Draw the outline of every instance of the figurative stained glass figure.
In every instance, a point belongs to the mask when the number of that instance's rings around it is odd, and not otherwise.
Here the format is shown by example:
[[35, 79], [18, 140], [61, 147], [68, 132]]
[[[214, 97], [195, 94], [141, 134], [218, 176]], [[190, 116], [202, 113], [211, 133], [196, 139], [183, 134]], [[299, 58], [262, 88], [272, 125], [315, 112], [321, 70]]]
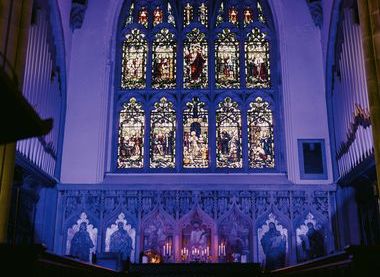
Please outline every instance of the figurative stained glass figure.
[[269, 230], [264, 234], [260, 241], [262, 247], [265, 254], [265, 268], [271, 270], [283, 267], [285, 266], [286, 250], [286, 238], [276, 227], [275, 223], [271, 222], [270, 221], [269, 225]]
[[148, 27], [148, 11], [146, 7], [142, 7], [140, 11], [139, 10], [138, 19], [138, 23], [144, 25], [142, 26]]
[[241, 133], [241, 113], [239, 109], [238, 104], [231, 99], [228, 96], [225, 100], [219, 103], [218, 107], [216, 111], [216, 120], [217, 128], [216, 132], [217, 146], [217, 168], [242, 168]]
[[151, 112], [151, 127], [150, 168], [175, 168], [175, 140], [176, 132], [175, 128], [176, 124], [176, 114], [173, 108], [173, 104], [164, 97], [160, 101], [155, 103], [154, 108]]
[[268, 88], [270, 84], [269, 43], [266, 39], [266, 34], [262, 32], [257, 28], [254, 28], [251, 33], [248, 34], [247, 40], [245, 44], [246, 66], [246, 83], [248, 88]]
[[273, 119], [272, 112], [269, 106], [269, 103], [265, 101], [260, 97], [257, 97], [254, 102], [250, 102], [250, 108], [247, 114], [248, 118], [248, 140], [249, 162], [249, 166], [252, 168], [274, 168], [274, 146], [273, 123]]
[[157, 8], [153, 11], [153, 25], [155, 26], [163, 22], [163, 12], [159, 7], [155, 7]]
[[246, 26], [250, 24], [252, 21], [253, 23], [253, 14], [252, 9], [248, 8], [245, 8], [244, 11], [244, 26]]
[[207, 27], [208, 26], [207, 21], [208, 23], [208, 12], [206, 4], [203, 2], [202, 2], [199, 8], [199, 22], [205, 26]]
[[184, 168], [207, 168], [209, 164], [208, 153], [208, 112], [205, 108], [205, 103], [201, 102], [198, 97], [194, 97], [191, 102], [186, 103], [187, 108], [183, 111], [183, 126], [184, 130], [183, 145], [183, 164]]
[[153, 59], [152, 74], [152, 88], [171, 88], [175, 87], [176, 83], [176, 69], [175, 65], [176, 57], [176, 45], [175, 40], [173, 34], [169, 30], [165, 28], [160, 31], [155, 37], [153, 44]]
[[121, 87], [124, 89], [138, 89], [145, 88], [146, 84], [146, 69], [147, 47], [147, 42], [144, 35], [138, 29], [134, 29], [129, 33], [127, 34], [123, 45], [122, 60], [122, 70]]
[[207, 55], [208, 51], [207, 42], [205, 38], [205, 34], [200, 32], [199, 29], [193, 29], [189, 34], [188, 32], [184, 45], [184, 88], [203, 88], [207, 87], [208, 83], [207, 76], [208, 65], [207, 60]]
[[144, 133], [145, 121], [144, 116], [144, 112], [140, 103], [137, 102], [135, 98], [131, 98], [128, 102], [124, 104], [119, 116], [119, 132], [118, 159], [117, 164], [118, 168], [142, 168], [143, 166]]
[[132, 240], [128, 233], [124, 228], [124, 223], [122, 222], [118, 222], [118, 230], [113, 233], [110, 237], [110, 252], [113, 252], [120, 253], [123, 260], [127, 260], [131, 258], [131, 252], [133, 248], [133, 245]]
[[229, 22], [233, 24], [238, 24], [238, 11], [235, 7], [231, 7], [229, 10]]
[[215, 45], [216, 59], [216, 84], [217, 88], [238, 88], [240, 83], [239, 80], [239, 43], [237, 39], [235, 34], [228, 29], [224, 29], [219, 35]]
[[185, 7], [184, 8], [184, 26], [186, 26], [190, 24], [192, 22], [193, 18], [193, 8], [191, 4], [190, 3], [186, 3]]
[[94, 247], [94, 244], [87, 230], [87, 223], [83, 221], [80, 225], [79, 231], [75, 233], [71, 241], [70, 255], [74, 257], [76, 257], [83, 261], [89, 261], [90, 254], [90, 250]]

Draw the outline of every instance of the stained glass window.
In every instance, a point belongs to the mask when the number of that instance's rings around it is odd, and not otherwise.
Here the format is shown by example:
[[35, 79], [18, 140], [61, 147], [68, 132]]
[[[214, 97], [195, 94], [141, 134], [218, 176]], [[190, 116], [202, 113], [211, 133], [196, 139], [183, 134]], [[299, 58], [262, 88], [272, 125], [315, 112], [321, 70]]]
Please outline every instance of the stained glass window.
[[233, 24], [237, 24], [238, 22], [238, 11], [235, 7], [231, 7], [229, 10], [229, 22]]
[[199, 8], [199, 22], [207, 27], [208, 25], [208, 12], [206, 4], [203, 2], [202, 2]]
[[205, 103], [200, 101], [199, 97], [194, 97], [191, 102], [186, 103], [186, 108], [183, 113], [183, 127], [184, 131], [183, 138], [183, 168], [207, 168], [209, 164], [208, 145], [208, 112], [205, 108]]
[[153, 55], [152, 62], [153, 60], [152, 71], [152, 88], [171, 88], [175, 87], [176, 83], [176, 45], [175, 41], [174, 36], [169, 30], [165, 28], [160, 31], [155, 37], [153, 44]]
[[175, 168], [175, 149], [176, 127], [176, 114], [172, 102], [169, 101], [164, 97], [154, 104], [154, 108], [151, 112], [150, 121], [151, 132], [150, 139], [150, 168]]
[[269, 103], [265, 101], [261, 98], [257, 97], [254, 102], [250, 102], [250, 108], [248, 112], [248, 138], [249, 160], [249, 166], [252, 168], [274, 168], [274, 148], [273, 125], [273, 119], [272, 112], [270, 108]]
[[262, 32], [257, 28], [254, 28], [248, 35], [245, 45], [246, 71], [246, 86], [249, 88], [266, 88], [270, 87], [270, 74], [269, 51], [269, 44], [266, 38], [266, 34]]
[[144, 128], [145, 124], [144, 113], [142, 106], [135, 98], [131, 98], [128, 102], [124, 104], [122, 109], [119, 114], [119, 128], [118, 151], [118, 159], [117, 163], [119, 168], [142, 168], [143, 166], [144, 133]]
[[190, 24], [193, 20], [193, 7], [190, 3], [186, 3], [186, 4], [184, 8], [184, 26], [186, 26]]
[[253, 14], [252, 9], [247, 7], [247, 8], [244, 9], [244, 26], [246, 26], [253, 22]]
[[221, 102], [219, 104], [216, 111], [216, 130], [217, 152], [217, 168], [242, 168], [242, 150], [241, 146], [242, 142], [242, 137], [241, 112], [239, 109], [238, 104], [231, 99], [232, 98], [227, 97]]
[[157, 6], [153, 13], [153, 25], [155, 26], [163, 22], [163, 11], [158, 7]]
[[130, 33], [127, 34], [123, 44], [122, 53], [122, 70], [121, 87], [124, 89], [138, 89], [145, 88], [146, 82], [146, 70], [147, 48], [147, 42], [144, 34], [137, 29], [133, 29]]
[[207, 75], [208, 67], [208, 46], [205, 34], [198, 29], [194, 29], [187, 34], [184, 44], [184, 88], [206, 88], [208, 85], [208, 73]]
[[[273, 120], [276, 116], [274, 109], [278, 103], [269, 104], [264, 98], [276, 99], [277, 87], [273, 74], [277, 65], [271, 55], [275, 47], [275, 35], [272, 36], [270, 10], [267, 15], [265, 0], [237, 1], [186, 0], [177, 2], [162, 0], [125, 0], [120, 26], [120, 34], [125, 39], [120, 43], [121, 67], [115, 72], [120, 72], [120, 85], [115, 88], [116, 125], [113, 169], [120, 171], [128, 169], [155, 172], [165, 168], [174, 172], [176, 168], [184, 172], [212, 172], [225, 170], [242, 172], [276, 168], [279, 164], [275, 159], [274, 149], [280, 154], [277, 143], [275, 149]], [[177, 107], [170, 95], [175, 95], [181, 105]], [[177, 84], [183, 84], [182, 91], [178, 88]], [[177, 127], [180, 131], [177, 137]]]
[[239, 43], [236, 38], [236, 34], [232, 33], [229, 29], [224, 29], [218, 36], [215, 47], [216, 63], [216, 88], [238, 88], [240, 83], [239, 78]]
[[139, 12], [138, 19], [138, 23], [139, 23], [145, 26], [146, 28], [148, 25], [148, 12], [146, 7], [142, 7], [140, 11]]

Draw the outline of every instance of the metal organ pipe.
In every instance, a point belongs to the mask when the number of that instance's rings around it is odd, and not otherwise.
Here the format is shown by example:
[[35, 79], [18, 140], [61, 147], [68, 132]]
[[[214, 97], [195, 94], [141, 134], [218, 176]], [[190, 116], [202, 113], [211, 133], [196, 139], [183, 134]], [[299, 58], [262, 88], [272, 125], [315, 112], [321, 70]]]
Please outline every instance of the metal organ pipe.
[[[356, 131], [353, 128], [359, 108], [366, 113], [369, 107], [366, 85], [362, 45], [361, 41], [360, 28], [354, 21], [351, 9], [345, 9], [344, 14], [341, 31], [343, 36], [341, 51], [336, 53], [338, 55], [338, 64], [341, 75], [340, 82], [335, 79], [334, 89], [332, 96], [333, 102], [334, 118], [336, 129], [334, 130], [337, 144], [337, 155], [341, 150], [341, 146], [346, 146], [345, 152], [339, 157], [338, 161], [339, 175], [343, 176], [352, 170], [372, 153], [373, 144], [371, 131], [370, 127], [365, 128], [359, 124]], [[347, 141], [353, 134], [355, 138], [353, 141]]]
[[18, 152], [44, 172], [54, 177], [56, 160], [56, 154], [58, 139], [61, 113], [62, 95], [60, 90], [59, 79], [56, 75], [55, 68], [56, 64], [55, 55], [51, 52], [55, 50], [54, 35], [49, 20], [49, 16], [46, 10], [43, 8], [37, 11], [35, 22], [30, 26], [25, 71], [23, 90], [23, 94], [42, 118], [53, 118], [54, 122], [52, 132], [41, 138], [33, 138], [17, 142], [17, 148]]

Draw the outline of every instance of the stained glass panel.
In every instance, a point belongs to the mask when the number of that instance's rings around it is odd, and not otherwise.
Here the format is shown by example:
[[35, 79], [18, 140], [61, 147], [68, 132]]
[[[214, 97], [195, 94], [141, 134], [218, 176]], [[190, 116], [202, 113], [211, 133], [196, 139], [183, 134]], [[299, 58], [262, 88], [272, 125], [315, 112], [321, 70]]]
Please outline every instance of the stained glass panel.
[[208, 46], [205, 34], [198, 29], [194, 29], [189, 33], [187, 35], [184, 44], [184, 88], [206, 88], [208, 85], [208, 60]]
[[146, 82], [146, 70], [147, 48], [147, 42], [145, 38], [145, 35], [138, 30], [134, 28], [130, 33], [126, 35], [126, 38], [123, 44], [122, 55], [122, 70], [121, 87], [124, 89], [138, 89], [145, 88]]
[[168, 23], [173, 25], [175, 28], [175, 19], [172, 13], [172, 8], [169, 2], [168, 3], [167, 9], [168, 19]]
[[239, 80], [239, 42], [236, 38], [236, 34], [232, 33], [229, 29], [224, 29], [218, 36], [215, 47], [216, 63], [216, 88], [238, 88], [240, 83]]
[[153, 13], [153, 26], [155, 26], [163, 22], [163, 11], [158, 7], [157, 6]]
[[250, 108], [248, 112], [248, 138], [249, 160], [249, 166], [252, 168], [274, 168], [274, 148], [273, 125], [273, 116], [268, 102], [263, 101], [263, 98], [257, 97], [254, 102], [250, 103]]
[[223, 1], [220, 5], [218, 12], [217, 18], [216, 21], [216, 26], [220, 25], [223, 21], [224, 7]]
[[124, 104], [122, 109], [119, 114], [119, 128], [118, 151], [118, 157], [117, 164], [118, 168], [142, 168], [143, 166], [144, 133], [145, 120], [144, 117], [144, 112], [141, 104], [137, 102], [135, 98], [131, 98], [128, 102]]
[[150, 168], [175, 168], [175, 148], [176, 126], [176, 115], [175, 111], [173, 107], [173, 103], [169, 101], [164, 97], [159, 101], [154, 104], [154, 108], [151, 112], [151, 120], [150, 125], [151, 129], [150, 142]]
[[206, 4], [203, 2], [202, 2], [199, 8], [199, 22], [207, 27], [208, 25], [208, 10]]
[[216, 111], [216, 125], [217, 155], [217, 168], [242, 168], [242, 151], [241, 146], [242, 142], [241, 129], [241, 113], [239, 109], [238, 104], [230, 99], [232, 98], [227, 97], [224, 101], [220, 102]]
[[231, 7], [229, 10], [229, 22], [233, 24], [237, 24], [238, 22], [238, 11], [235, 7]]
[[245, 8], [244, 11], [244, 26], [246, 26], [253, 22], [253, 13], [251, 8]]
[[146, 27], [148, 27], [148, 11], [146, 7], [142, 7], [140, 11], [139, 10], [138, 19], [138, 23], [144, 25]]
[[132, 3], [130, 8], [129, 10], [129, 14], [126, 21], [126, 26], [129, 24], [133, 23], [133, 17], [134, 7], [134, 3]]
[[260, 3], [261, 2], [257, 2], [258, 18], [261, 23], [265, 23], [266, 21], [264, 16], [262, 7]]
[[262, 32], [257, 28], [254, 28], [248, 35], [247, 41], [245, 43], [246, 67], [246, 86], [249, 88], [266, 88], [270, 87], [270, 73], [269, 50], [269, 44], [266, 38], [266, 34]]
[[187, 103], [186, 108], [183, 113], [183, 126], [184, 130], [183, 145], [183, 164], [184, 168], [207, 168], [209, 164], [208, 145], [208, 112], [205, 108], [205, 103], [200, 101], [198, 97], [196, 97], [192, 99], [192, 101]]
[[193, 20], [193, 8], [191, 4], [190, 3], [186, 3], [185, 7], [184, 8], [184, 26], [186, 26], [190, 24]]
[[176, 45], [174, 37], [172, 33], [167, 29], [162, 29], [160, 33], [156, 34], [155, 39], [153, 43], [153, 55], [152, 59], [153, 63], [152, 70], [152, 88], [172, 88], [176, 86]]

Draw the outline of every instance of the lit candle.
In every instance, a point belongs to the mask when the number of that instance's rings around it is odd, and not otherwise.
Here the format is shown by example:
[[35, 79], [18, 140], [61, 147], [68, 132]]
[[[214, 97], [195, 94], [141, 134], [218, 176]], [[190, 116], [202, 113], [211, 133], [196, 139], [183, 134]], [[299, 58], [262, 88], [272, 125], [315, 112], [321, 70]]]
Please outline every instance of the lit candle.
[[169, 256], [171, 256], [172, 250], [172, 246], [173, 245], [169, 244], [169, 254], [168, 252]]

